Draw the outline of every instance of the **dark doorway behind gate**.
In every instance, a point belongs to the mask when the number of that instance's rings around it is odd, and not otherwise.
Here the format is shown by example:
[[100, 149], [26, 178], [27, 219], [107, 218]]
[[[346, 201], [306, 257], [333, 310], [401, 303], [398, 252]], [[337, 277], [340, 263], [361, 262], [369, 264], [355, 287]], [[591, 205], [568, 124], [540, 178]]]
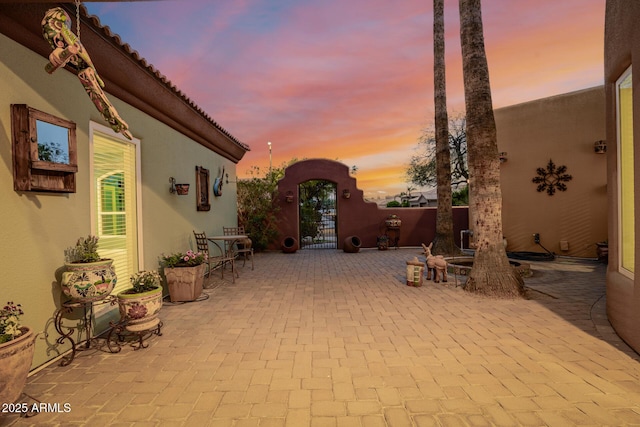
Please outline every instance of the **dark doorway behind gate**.
[[324, 180], [310, 180], [300, 184], [299, 187], [300, 249], [337, 249], [337, 226], [336, 193], [336, 183]]

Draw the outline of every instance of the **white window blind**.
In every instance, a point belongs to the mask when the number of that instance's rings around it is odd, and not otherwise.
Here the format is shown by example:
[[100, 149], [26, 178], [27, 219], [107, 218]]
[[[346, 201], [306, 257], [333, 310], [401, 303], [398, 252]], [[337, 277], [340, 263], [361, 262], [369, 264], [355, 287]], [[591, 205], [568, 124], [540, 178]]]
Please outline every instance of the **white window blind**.
[[93, 180], [95, 199], [94, 211], [96, 220], [94, 233], [99, 237], [99, 246], [98, 251], [101, 257], [113, 259], [118, 280], [113, 294], [130, 287], [129, 277], [138, 270], [137, 190], [136, 163], [136, 145], [98, 132], [93, 132]]

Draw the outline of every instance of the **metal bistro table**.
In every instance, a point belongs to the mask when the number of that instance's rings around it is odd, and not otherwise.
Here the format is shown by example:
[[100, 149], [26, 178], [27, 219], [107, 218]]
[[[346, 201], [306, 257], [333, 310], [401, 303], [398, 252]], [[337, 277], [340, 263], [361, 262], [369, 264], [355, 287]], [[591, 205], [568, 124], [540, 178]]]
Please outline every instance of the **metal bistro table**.
[[[208, 240], [216, 246], [220, 252], [222, 259], [222, 264], [221, 268], [224, 268], [227, 262], [231, 262], [232, 266], [232, 278], [234, 273], [238, 278], [239, 275], [235, 266], [235, 260], [236, 254], [234, 250], [234, 245], [238, 242], [249, 237], [246, 235], [219, 235], [215, 236], [208, 236]], [[218, 243], [218, 242], [222, 242], [222, 246]]]

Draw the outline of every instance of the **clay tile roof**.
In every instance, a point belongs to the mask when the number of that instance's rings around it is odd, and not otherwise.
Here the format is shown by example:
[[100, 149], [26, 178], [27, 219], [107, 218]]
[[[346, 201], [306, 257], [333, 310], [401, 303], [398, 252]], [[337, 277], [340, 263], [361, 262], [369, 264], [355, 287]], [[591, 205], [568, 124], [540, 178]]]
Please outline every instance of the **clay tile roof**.
[[110, 39], [144, 68], [152, 75], [163, 85], [168, 88], [173, 92], [201, 116], [212, 124], [221, 132], [248, 152], [251, 148], [246, 144], [241, 142], [237, 139], [221, 126], [185, 94], [180, 90], [165, 76], [151, 64], [127, 43], [124, 43], [119, 35], [112, 32], [109, 26], [101, 24], [99, 17], [93, 15], [89, 15], [86, 7], [83, 5], [81, 6], [82, 14], [89, 19], [91, 25], [107, 39]]

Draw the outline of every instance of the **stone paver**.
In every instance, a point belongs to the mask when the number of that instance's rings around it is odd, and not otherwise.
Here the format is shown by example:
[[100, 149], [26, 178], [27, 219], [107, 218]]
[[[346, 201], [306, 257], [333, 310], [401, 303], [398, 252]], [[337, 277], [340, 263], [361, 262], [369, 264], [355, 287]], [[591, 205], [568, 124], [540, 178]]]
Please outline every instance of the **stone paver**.
[[242, 268], [235, 284], [212, 277], [205, 291], [209, 299], [181, 305], [165, 304], [160, 315], [164, 323], [163, 336], [150, 338], [148, 348], [135, 351], [126, 345], [119, 354], [88, 352], [79, 354], [70, 366], [50, 365], [29, 378], [25, 394], [45, 403], [70, 403], [71, 412], [43, 412], [29, 419], [7, 414], [0, 418], [0, 425], [245, 426], [309, 427], [314, 426], [374, 427], [397, 426], [640, 425], [640, 358], [615, 335], [605, 316], [605, 266], [591, 261], [564, 260], [532, 263], [533, 277], [525, 279], [529, 299], [501, 300], [480, 298], [454, 286], [465, 278], [452, 276], [449, 285], [426, 282], [421, 288], [405, 287], [405, 262], [421, 252], [413, 247], [387, 251], [363, 250], [354, 255], [332, 250], [299, 251], [294, 254], [270, 253], [256, 254], [255, 269]]

